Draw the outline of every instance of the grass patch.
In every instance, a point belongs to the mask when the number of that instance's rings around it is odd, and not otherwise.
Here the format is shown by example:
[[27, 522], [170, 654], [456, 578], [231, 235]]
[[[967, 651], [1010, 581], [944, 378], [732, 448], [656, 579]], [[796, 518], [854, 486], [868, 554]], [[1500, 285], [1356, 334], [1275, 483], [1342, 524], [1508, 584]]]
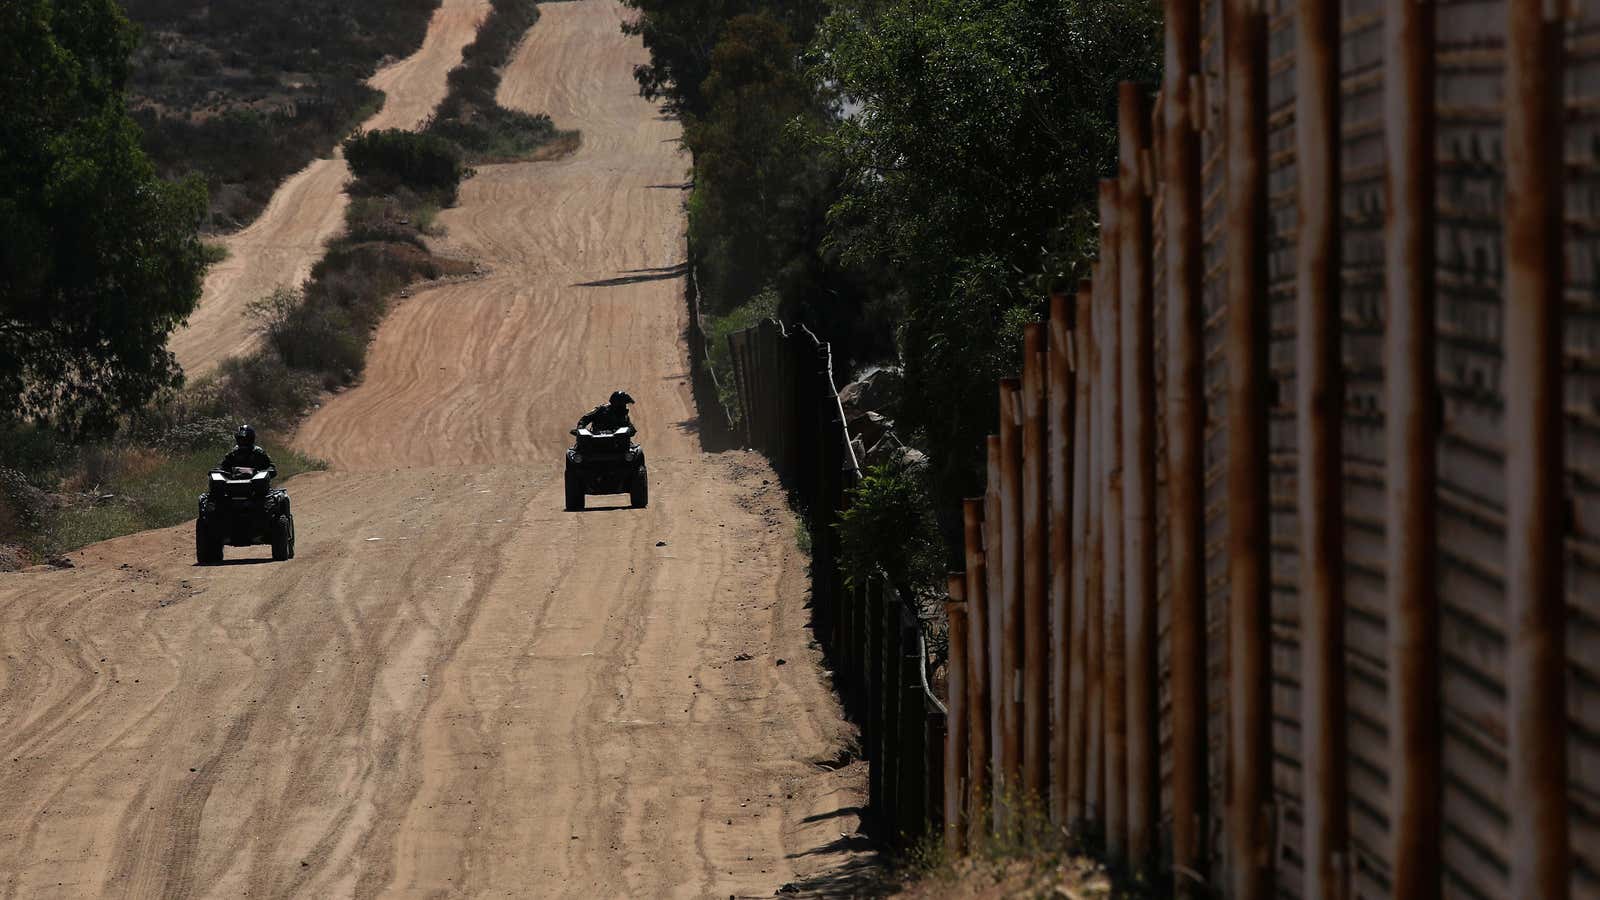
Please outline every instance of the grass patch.
[[755, 327], [761, 320], [776, 317], [780, 300], [776, 291], [768, 290], [760, 293], [746, 303], [722, 315], [709, 317], [706, 323], [707, 351], [713, 371], [717, 373], [719, 401], [737, 425], [742, 415], [735, 381], [732, 355], [728, 342], [729, 334]]
[[220, 263], [228, 259], [232, 255], [229, 249], [225, 244], [210, 242], [202, 242], [202, 259], [208, 266]]

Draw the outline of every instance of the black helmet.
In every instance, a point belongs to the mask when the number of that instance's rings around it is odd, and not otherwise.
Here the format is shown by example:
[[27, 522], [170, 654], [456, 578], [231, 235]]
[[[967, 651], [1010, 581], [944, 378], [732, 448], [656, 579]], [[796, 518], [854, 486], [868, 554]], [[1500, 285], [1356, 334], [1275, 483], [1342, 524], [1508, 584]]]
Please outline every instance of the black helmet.
[[235, 434], [236, 443], [240, 448], [249, 449], [254, 447], [256, 442], [256, 433], [252, 426], [245, 424], [241, 424], [238, 428]]
[[624, 405], [635, 403], [635, 400], [625, 391], [617, 390], [610, 395], [609, 402], [612, 406]]

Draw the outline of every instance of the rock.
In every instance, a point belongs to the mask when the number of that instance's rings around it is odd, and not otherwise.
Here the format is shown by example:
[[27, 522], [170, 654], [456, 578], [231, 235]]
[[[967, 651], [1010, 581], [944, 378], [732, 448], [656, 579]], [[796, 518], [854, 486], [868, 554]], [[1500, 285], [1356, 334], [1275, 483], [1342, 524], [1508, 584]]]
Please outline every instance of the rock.
[[871, 447], [879, 443], [887, 433], [893, 430], [894, 421], [879, 413], [870, 411], [857, 418], [851, 425], [851, 432], [867, 446]]
[[903, 392], [904, 378], [901, 368], [896, 367], [884, 367], [869, 372], [840, 390], [840, 400], [848, 415], [853, 412], [878, 411], [892, 416], [897, 413]]
[[750, 654], [741, 652], [734, 657], [734, 661], [748, 661], [753, 658]]
[[786, 665], [786, 659], [780, 658], [776, 660], [776, 666], [781, 666]]
[[655, 543], [655, 547], [663, 547], [667, 546], [667, 541], [661, 540]]
[[70, 569], [75, 567], [71, 559], [64, 556], [60, 556], [48, 560], [48, 564], [52, 567], [58, 569]]

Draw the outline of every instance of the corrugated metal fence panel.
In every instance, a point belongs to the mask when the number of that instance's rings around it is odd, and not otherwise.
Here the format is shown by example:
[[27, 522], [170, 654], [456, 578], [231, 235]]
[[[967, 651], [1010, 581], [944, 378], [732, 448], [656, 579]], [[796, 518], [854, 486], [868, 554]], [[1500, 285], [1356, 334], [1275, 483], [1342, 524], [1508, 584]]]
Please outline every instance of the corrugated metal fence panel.
[[1389, 890], [1387, 849], [1387, 719], [1385, 677], [1383, 478], [1382, 375], [1384, 157], [1382, 100], [1383, 65], [1382, 40], [1384, 0], [1352, 0], [1346, 5], [1342, 31], [1342, 275], [1343, 357], [1345, 380], [1344, 453], [1348, 676], [1347, 680], [1352, 893], [1357, 897], [1387, 897]]
[[1505, 10], [1499, 0], [1452, 0], [1438, 8], [1438, 239], [1437, 364], [1442, 406], [1439, 455], [1439, 572], [1443, 765], [1443, 874], [1446, 897], [1483, 898], [1507, 896], [1505, 632], [1505, 471], [1503, 367], [1503, 237], [1500, 227], [1504, 190], [1503, 131]]
[[1295, 149], [1295, 4], [1282, 0], [1269, 2], [1268, 53], [1268, 367], [1271, 389], [1268, 399], [1270, 565], [1272, 588], [1271, 692], [1274, 802], [1277, 815], [1276, 839], [1277, 890], [1280, 897], [1297, 898], [1302, 895], [1303, 875], [1302, 783], [1299, 600], [1299, 523], [1297, 515], [1295, 381], [1296, 347], [1296, 243], [1297, 219]]
[[1568, 645], [1571, 664], [1569, 707], [1571, 718], [1568, 763], [1573, 803], [1571, 816], [1574, 856], [1573, 897], [1600, 897], [1600, 660], [1593, 649], [1600, 646], [1600, 241], [1600, 54], [1600, 0], [1583, 0], [1580, 18], [1568, 35], [1569, 73], [1567, 80], [1568, 134], [1566, 149], [1569, 182], [1566, 194], [1568, 277], [1565, 331], [1566, 370], [1565, 389], [1569, 483], [1573, 504], [1567, 586], [1570, 613]]
[[[1225, 484], [1226, 436], [1223, 426], [1226, 414], [1227, 363], [1223, 355], [1224, 319], [1223, 221], [1225, 184], [1222, 109], [1222, 13], [1220, 0], [1204, 0], [1201, 62], [1205, 108], [1202, 138], [1203, 243], [1202, 260], [1205, 275], [1202, 300], [1205, 322], [1203, 345], [1206, 412], [1204, 446], [1205, 470], [1205, 562], [1208, 658], [1208, 749], [1210, 828], [1208, 847], [1222, 847], [1225, 784], [1225, 757], [1227, 717], [1227, 581]], [[1207, 874], [1212, 883], [1223, 884], [1224, 865], [1218, 850], [1214, 850], [1211, 871]]]

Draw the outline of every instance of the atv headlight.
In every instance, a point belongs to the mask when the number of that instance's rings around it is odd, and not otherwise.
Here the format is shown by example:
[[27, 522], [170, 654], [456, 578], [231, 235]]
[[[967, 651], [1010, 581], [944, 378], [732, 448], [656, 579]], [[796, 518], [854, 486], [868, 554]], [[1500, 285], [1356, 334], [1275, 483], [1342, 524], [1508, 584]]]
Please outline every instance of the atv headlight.
[[641, 448], [636, 445], [630, 447], [625, 454], [626, 461], [631, 462], [637, 459], [640, 453]]
[[581, 464], [583, 460], [582, 454], [578, 451], [574, 449], [570, 449], [567, 454], [569, 461], [576, 464]]

